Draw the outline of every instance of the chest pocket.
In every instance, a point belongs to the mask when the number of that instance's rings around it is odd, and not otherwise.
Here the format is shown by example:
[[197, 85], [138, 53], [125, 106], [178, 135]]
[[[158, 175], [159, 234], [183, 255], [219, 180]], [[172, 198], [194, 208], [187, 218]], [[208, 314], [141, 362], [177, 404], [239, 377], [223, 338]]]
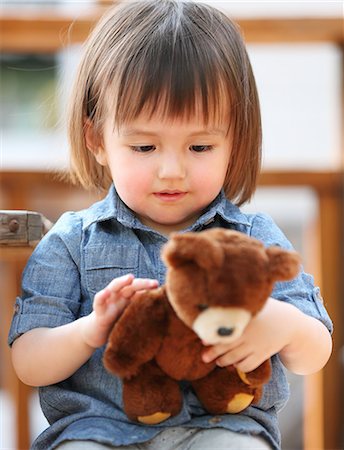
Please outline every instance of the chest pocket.
[[111, 245], [111, 247], [96, 245], [98, 246], [90, 246], [85, 249], [85, 269], [86, 285], [89, 292], [93, 295], [104, 288], [115, 278], [131, 273], [137, 277], [143, 277], [142, 273], [146, 273], [145, 269], [146, 265], [139, 245]]

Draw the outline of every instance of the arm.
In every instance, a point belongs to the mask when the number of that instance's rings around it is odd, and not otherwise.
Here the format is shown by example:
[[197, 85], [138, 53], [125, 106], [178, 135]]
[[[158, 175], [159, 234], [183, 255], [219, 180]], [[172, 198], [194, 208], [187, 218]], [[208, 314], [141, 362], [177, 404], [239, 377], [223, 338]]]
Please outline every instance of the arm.
[[233, 364], [240, 370], [247, 372], [252, 371], [264, 361], [273, 355], [279, 353], [281, 360], [287, 369], [296, 374], [305, 375], [318, 371], [325, 365], [331, 355], [332, 343], [330, 334], [326, 327], [318, 320], [305, 314], [291, 304], [269, 298], [266, 304], [259, 314], [252, 319], [239, 339], [229, 345], [216, 345], [206, 350], [203, 356], [205, 363], [216, 359], [218, 366], [225, 366]]
[[43, 386], [59, 382], [69, 377], [87, 361], [96, 349], [105, 343], [113, 324], [120, 316], [130, 301], [135, 298], [137, 292], [146, 289], [154, 288], [158, 285], [156, 280], [136, 279], [131, 275], [114, 279], [105, 289], [96, 294], [94, 299], [93, 310], [91, 314], [64, 325], [53, 328], [37, 328], [27, 332], [15, 340], [12, 347], [12, 359], [15, 370], [18, 376], [24, 383], [34, 386]]

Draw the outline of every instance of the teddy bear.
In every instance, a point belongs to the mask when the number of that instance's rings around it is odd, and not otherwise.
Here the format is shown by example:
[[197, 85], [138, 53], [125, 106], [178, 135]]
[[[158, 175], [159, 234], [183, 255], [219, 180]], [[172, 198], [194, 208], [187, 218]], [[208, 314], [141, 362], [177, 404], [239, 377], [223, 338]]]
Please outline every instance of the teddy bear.
[[252, 372], [244, 373], [232, 366], [220, 367], [214, 362], [206, 363], [201, 359], [206, 345], [232, 342], [240, 336], [251, 319], [262, 309], [271, 293], [275, 282], [293, 279], [299, 271], [300, 259], [296, 252], [285, 250], [277, 246], [265, 247], [261, 242], [241, 232], [219, 228], [213, 228], [198, 232], [172, 233], [162, 250], [162, 259], [167, 267], [165, 284], [153, 290], [144, 291], [131, 302], [110, 332], [103, 359], [106, 369], [123, 380], [123, 395], [124, 411], [130, 420], [150, 425], [158, 424], [179, 413], [182, 406], [182, 397], [179, 381], [188, 381], [205, 410], [214, 415], [238, 413], [260, 400], [264, 384], [268, 382], [271, 374], [271, 362], [267, 360]]

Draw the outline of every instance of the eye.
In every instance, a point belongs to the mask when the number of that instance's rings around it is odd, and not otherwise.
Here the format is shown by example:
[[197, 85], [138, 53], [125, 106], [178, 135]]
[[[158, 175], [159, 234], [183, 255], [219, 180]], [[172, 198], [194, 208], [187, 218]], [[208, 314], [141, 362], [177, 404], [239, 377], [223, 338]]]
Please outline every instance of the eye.
[[195, 151], [193, 152], [200, 153], [205, 152], [213, 149], [213, 146], [211, 145], [192, 145], [191, 147], [190, 145], [190, 150]]
[[142, 146], [130, 146], [131, 149], [136, 152], [143, 153], [147, 153], [156, 149], [157, 148], [153, 145], [144, 145]]
[[203, 311], [207, 309], [208, 309], [208, 305], [204, 304], [199, 304], [198, 303], [197, 308], [199, 311]]

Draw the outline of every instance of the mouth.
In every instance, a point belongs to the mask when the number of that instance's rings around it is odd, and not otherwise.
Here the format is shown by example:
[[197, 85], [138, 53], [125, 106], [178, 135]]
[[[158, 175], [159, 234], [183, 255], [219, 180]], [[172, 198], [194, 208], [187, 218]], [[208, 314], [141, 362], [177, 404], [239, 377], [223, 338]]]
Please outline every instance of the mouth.
[[163, 191], [155, 192], [154, 195], [157, 198], [163, 201], [171, 202], [179, 200], [186, 196], [187, 192], [175, 190], [165, 190]]

